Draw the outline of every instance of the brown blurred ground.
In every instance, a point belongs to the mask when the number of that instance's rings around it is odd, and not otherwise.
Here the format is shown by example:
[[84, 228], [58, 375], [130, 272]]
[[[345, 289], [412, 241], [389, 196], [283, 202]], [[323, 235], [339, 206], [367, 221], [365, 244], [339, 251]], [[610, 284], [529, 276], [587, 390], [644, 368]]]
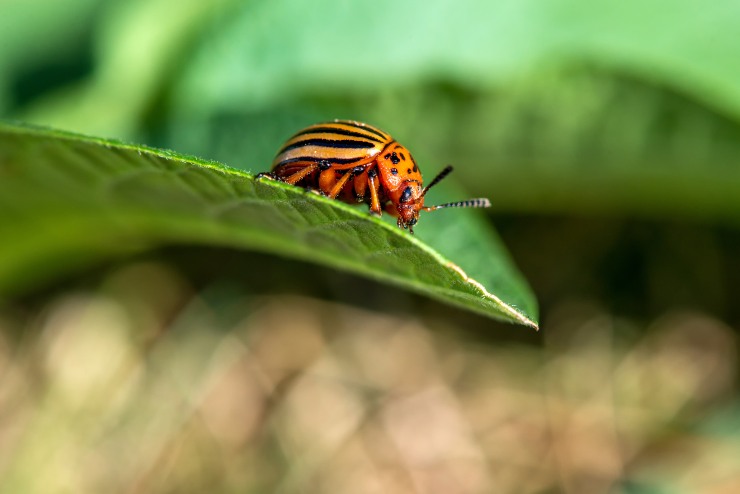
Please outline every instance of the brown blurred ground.
[[221, 309], [183, 278], [160, 263], [127, 263], [104, 278], [98, 291], [77, 290], [56, 295], [32, 316], [6, 311], [0, 319], [0, 492], [101, 492], [520, 493], [684, 492], [727, 493], [740, 491], [740, 436], [718, 434], [700, 426], [710, 414], [732, 400], [737, 376], [736, 334], [721, 322], [699, 311], [668, 312], [644, 326], [582, 302], [564, 302], [554, 305], [537, 345], [505, 341], [493, 344], [465, 337], [447, 321], [430, 322], [303, 296], [232, 296], [231, 305], [242, 307], [242, 317], [225, 323]]

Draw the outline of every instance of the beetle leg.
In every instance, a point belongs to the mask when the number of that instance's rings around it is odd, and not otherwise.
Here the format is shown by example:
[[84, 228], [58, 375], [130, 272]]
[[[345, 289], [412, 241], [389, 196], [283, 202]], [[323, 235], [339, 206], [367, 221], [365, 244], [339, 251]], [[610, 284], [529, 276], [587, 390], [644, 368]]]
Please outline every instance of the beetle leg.
[[337, 176], [336, 171], [330, 168], [331, 169], [324, 170], [320, 172], [318, 182], [318, 187], [319, 191], [323, 194], [329, 194], [329, 193], [337, 182]]
[[365, 171], [363, 171], [354, 178], [353, 183], [355, 196], [358, 202], [363, 202], [366, 194], [368, 183], [368, 179], [367, 175]]
[[341, 176], [341, 177], [334, 185], [327, 195], [333, 199], [339, 194], [346, 184], [347, 182], [353, 175], [351, 172], [348, 172]]
[[283, 181], [290, 184], [294, 185], [315, 171], [319, 168], [319, 164], [312, 164], [300, 169], [300, 170], [295, 173], [284, 178]]
[[372, 168], [368, 171], [367, 176], [370, 187], [371, 201], [370, 212], [378, 216], [382, 215], [378, 192], [379, 184], [377, 178], [377, 172], [376, 168]]
[[[348, 187], [345, 189], [345, 186], [349, 180], [361, 174], [365, 171], [366, 165], [358, 165], [343, 174], [335, 184], [331, 188], [327, 196], [334, 199], [343, 189], [347, 198], [351, 198], [352, 196], [351, 189]], [[321, 173], [320, 180], [324, 178], [322, 176], [330, 170]], [[329, 188], [327, 182], [327, 187], [321, 186], [322, 190], [325, 190]], [[336, 175], [332, 175], [333, 178]]]

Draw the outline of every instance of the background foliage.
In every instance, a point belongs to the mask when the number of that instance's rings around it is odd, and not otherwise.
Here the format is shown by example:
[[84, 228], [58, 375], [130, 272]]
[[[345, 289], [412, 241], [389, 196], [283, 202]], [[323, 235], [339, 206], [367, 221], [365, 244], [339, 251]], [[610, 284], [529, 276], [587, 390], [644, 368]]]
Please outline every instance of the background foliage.
[[0, 490], [10, 492], [191, 491], [245, 492], [733, 492], [740, 489], [740, 430], [737, 386], [740, 184], [740, 46], [738, 2], [533, 0], [426, 2], [353, 1], [39, 0], [5, 0], [0, 18], [0, 116], [177, 150], [257, 172], [265, 169], [280, 141], [303, 125], [328, 118], [356, 118], [388, 130], [412, 151], [427, 175], [454, 162], [459, 186], [494, 203], [488, 222], [495, 225], [540, 300], [542, 332], [509, 327], [351, 276], [266, 255], [182, 245], [128, 257], [2, 303], [0, 329]]

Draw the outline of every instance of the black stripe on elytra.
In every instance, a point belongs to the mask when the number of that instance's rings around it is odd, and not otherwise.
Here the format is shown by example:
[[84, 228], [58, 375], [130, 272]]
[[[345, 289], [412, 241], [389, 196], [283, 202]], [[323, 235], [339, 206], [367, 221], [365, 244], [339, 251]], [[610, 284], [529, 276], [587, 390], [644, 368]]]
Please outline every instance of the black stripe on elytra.
[[360, 161], [363, 157], [353, 158], [333, 158], [329, 159], [317, 157], [309, 156], [301, 156], [303, 157], [298, 157], [286, 159], [279, 162], [275, 167], [275, 168], [297, 162], [314, 162], [318, 163], [325, 162], [332, 164], [337, 164], [341, 165], [350, 164], [354, 162]]
[[380, 139], [373, 135], [370, 135], [334, 127], [322, 127], [311, 127], [297, 133], [291, 138], [291, 140], [297, 137], [308, 134], [317, 134], [321, 133], [334, 134], [345, 136], [357, 137], [372, 140], [379, 143], [385, 142], [385, 139]]
[[363, 126], [358, 124], [354, 122], [347, 121], [337, 122], [348, 125], [349, 125], [354, 127], [374, 134], [382, 138], [384, 141], [388, 139], [388, 136], [373, 128], [368, 126]]
[[353, 149], [365, 149], [374, 148], [375, 144], [367, 141], [349, 140], [337, 140], [318, 138], [312, 138], [290, 144], [282, 148], [277, 154], [281, 154], [290, 150], [308, 146], [313, 146], [330, 148]]

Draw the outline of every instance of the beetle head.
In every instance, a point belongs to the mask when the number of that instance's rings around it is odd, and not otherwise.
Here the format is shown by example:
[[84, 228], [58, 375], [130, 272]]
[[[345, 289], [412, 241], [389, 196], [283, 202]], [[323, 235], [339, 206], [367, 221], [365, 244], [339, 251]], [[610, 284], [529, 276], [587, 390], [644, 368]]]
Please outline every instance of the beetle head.
[[432, 180], [428, 186], [422, 188], [420, 180], [411, 180], [404, 182], [404, 186], [397, 189], [396, 197], [392, 197], [393, 203], [397, 205], [398, 222], [397, 223], [400, 228], [408, 229], [413, 234], [413, 227], [418, 221], [421, 209], [431, 210], [424, 207], [424, 197], [428, 190], [439, 182], [449, 174], [452, 170], [452, 166], [447, 166]]
[[413, 185], [408, 185], [402, 189], [397, 201], [393, 202], [397, 204], [398, 220], [398, 226], [402, 228], [407, 229], [413, 234], [413, 227], [418, 221], [420, 210], [431, 211], [451, 207], [473, 207], [477, 208], [486, 207], [490, 207], [490, 201], [484, 198], [480, 198], [432, 206], [424, 206], [424, 197], [430, 188], [436, 185], [452, 171], [452, 166], [447, 166], [431, 181], [429, 185], [423, 188], [417, 183]]
[[397, 223], [400, 228], [409, 229], [413, 234], [413, 226], [417, 223], [421, 209], [423, 208], [424, 198], [424, 191], [421, 186], [415, 183], [410, 183], [403, 187], [400, 191], [397, 199], [393, 201], [396, 207], [398, 219]]

